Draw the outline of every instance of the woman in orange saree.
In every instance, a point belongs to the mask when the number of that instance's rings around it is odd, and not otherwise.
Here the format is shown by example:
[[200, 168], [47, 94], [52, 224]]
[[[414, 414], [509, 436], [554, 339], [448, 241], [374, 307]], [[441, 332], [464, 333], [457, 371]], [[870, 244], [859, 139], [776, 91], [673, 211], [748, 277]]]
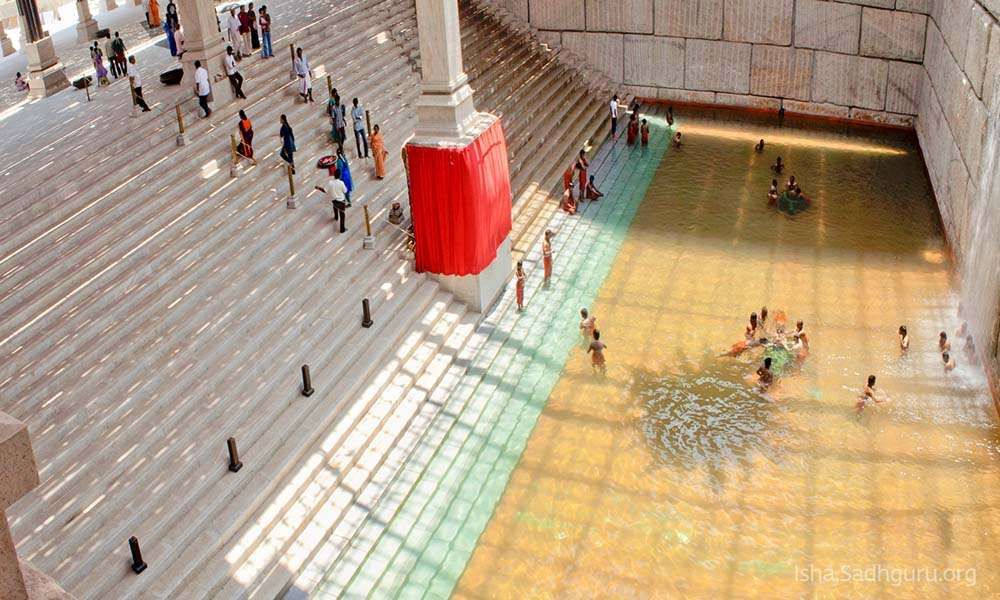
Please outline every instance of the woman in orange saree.
[[375, 166], [375, 174], [377, 179], [383, 179], [385, 176], [385, 160], [388, 155], [388, 151], [386, 150], [384, 140], [378, 125], [374, 125], [372, 133], [370, 143], [373, 155]]

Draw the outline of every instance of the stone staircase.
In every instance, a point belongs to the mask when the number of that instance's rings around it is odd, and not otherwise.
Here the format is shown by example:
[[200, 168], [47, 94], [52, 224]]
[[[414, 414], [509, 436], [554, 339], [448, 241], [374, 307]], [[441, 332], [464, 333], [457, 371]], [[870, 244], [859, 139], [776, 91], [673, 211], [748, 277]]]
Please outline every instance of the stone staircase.
[[[221, 108], [208, 120], [192, 119], [193, 105], [185, 100], [190, 145], [175, 148], [172, 104], [157, 116], [72, 133], [5, 165], [4, 240], [0, 249], [0, 409], [28, 422], [41, 468], [42, 485], [8, 512], [19, 553], [81, 598], [276, 597], [301, 575], [333, 529], [349, 526], [359, 493], [380, 494], [407, 447], [422, 437], [464, 372], [478, 318], [398, 257], [403, 235], [383, 220], [389, 203], [405, 200], [405, 184], [396, 153], [416, 124], [410, 106], [418, 92], [414, 7], [404, 0], [347, 3], [296, 36], [317, 72], [315, 106], [293, 103], [286, 60], [244, 60], [248, 101]], [[462, 4], [462, 25], [466, 64], [480, 109], [500, 115], [508, 138], [515, 195], [515, 248], [530, 250], [555, 208], [561, 172], [586, 140], [605, 136], [604, 94], [587, 86], [579, 72], [523, 32], [515, 35], [485, 7]], [[360, 210], [349, 212], [349, 233], [336, 234], [326, 202], [308, 191], [321, 180], [310, 163], [328, 151], [322, 73], [329, 72], [344, 99], [358, 95], [384, 130], [390, 151], [390, 176], [379, 183], [362, 160], [352, 160], [356, 202], [369, 204], [378, 249], [362, 250]], [[228, 139], [238, 108], [245, 108], [255, 123], [258, 164], [232, 180], [228, 173]], [[296, 130], [300, 210], [285, 210], [286, 182], [277, 155], [277, 115], [285, 113]], [[126, 539], [137, 535], [150, 568], [138, 577], [130, 572]], [[228, 473], [225, 438], [236, 437], [245, 466], [239, 473]], [[317, 393], [307, 399], [299, 396], [298, 366], [310, 363]], [[360, 298], [371, 297], [376, 324], [360, 328]], [[328, 27], [348, 13], [352, 27]]]

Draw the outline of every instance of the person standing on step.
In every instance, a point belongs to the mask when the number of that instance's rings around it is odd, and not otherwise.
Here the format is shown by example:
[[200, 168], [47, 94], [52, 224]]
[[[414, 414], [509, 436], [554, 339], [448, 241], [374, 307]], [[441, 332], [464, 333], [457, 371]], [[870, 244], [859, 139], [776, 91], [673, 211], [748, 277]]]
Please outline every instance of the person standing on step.
[[258, 21], [260, 30], [261, 46], [261, 58], [268, 58], [273, 57], [271, 42], [271, 34], [270, 30], [271, 24], [271, 16], [267, 11], [266, 6], [261, 6]]
[[211, 89], [208, 71], [202, 65], [199, 59], [194, 62], [195, 68], [195, 89], [198, 99], [200, 107], [204, 110], [204, 118], [208, 118], [212, 112], [209, 106], [209, 97], [211, 93]]
[[229, 17], [227, 25], [227, 32], [230, 44], [234, 49], [237, 60], [241, 59], [243, 54], [242, 37], [240, 30], [240, 21], [235, 8], [230, 8]]
[[239, 24], [238, 30], [242, 41], [243, 55], [248, 55], [252, 52], [251, 47], [250, 20], [249, 14], [246, 10], [244, 6], [240, 5], [237, 17]]
[[542, 243], [543, 264], [544, 270], [543, 286], [548, 288], [552, 274], [553, 258], [552, 240], [555, 234], [551, 229], [546, 229], [544, 235]]
[[253, 2], [249, 3], [247, 12], [249, 21], [251, 44], [251, 49], [260, 49], [260, 39], [258, 31], [258, 20], [255, 12]]
[[611, 134], [613, 140], [617, 140], [617, 125], [618, 121], [619, 99], [617, 94], [615, 94], [612, 99], [610, 105]]
[[127, 73], [126, 54], [126, 47], [124, 41], [120, 37], [119, 32], [114, 32], [114, 38], [111, 43], [113, 52], [114, 52], [112, 60], [116, 63], [119, 75], [124, 75]]
[[134, 54], [128, 58], [127, 74], [133, 90], [133, 101], [141, 108], [144, 113], [151, 111], [143, 97], [142, 90], [142, 78], [137, 66]]
[[281, 158], [292, 168], [292, 173], [295, 174], [294, 161], [294, 153], [296, 150], [294, 133], [288, 122], [286, 115], [282, 114], [280, 118], [281, 125], [279, 135], [281, 139], [282, 145], [280, 153]]
[[104, 66], [103, 51], [100, 49], [97, 41], [95, 41], [90, 51], [93, 64], [94, 64], [96, 77], [97, 77], [99, 86], [105, 86], [109, 85], [108, 72], [107, 68]]
[[346, 203], [349, 208], [351, 205], [351, 194], [354, 188], [353, 183], [353, 179], [351, 174], [350, 167], [342, 148], [338, 148], [337, 153], [337, 160], [335, 166], [339, 174], [339, 179], [343, 181], [346, 187]]
[[106, 41], [104, 49], [111, 75], [117, 80], [120, 76], [117, 62], [115, 59], [115, 55], [113, 38], [109, 35]]
[[581, 148], [579, 152], [575, 167], [578, 172], [578, 196], [581, 201], [585, 199], [585, 191], [587, 186], [589, 163], [585, 155], [586, 153], [585, 149]]
[[347, 189], [345, 184], [340, 178], [339, 170], [333, 169], [333, 178], [328, 181], [326, 188], [319, 186], [315, 186], [315, 189], [323, 193], [330, 195], [333, 208], [334, 216], [334, 221], [340, 220], [340, 233], [346, 232], [345, 219], [347, 203], [346, 202]]
[[240, 99], [247, 99], [242, 89], [242, 85], [245, 80], [238, 70], [234, 53], [232, 46], [227, 46], [226, 50], [225, 65], [226, 74], [232, 86], [235, 95]]
[[[352, 117], [354, 133], [357, 147], [358, 157], [367, 159], [369, 156], [369, 147], [366, 132], [366, 126], [365, 113], [359, 102], [358, 98], [353, 99]], [[362, 143], [364, 149], [364, 153], [362, 157]]]
[[371, 149], [374, 160], [375, 174], [376, 178], [380, 180], [384, 179], [385, 175], [385, 161], [388, 155], [388, 151], [386, 150], [384, 140], [378, 125], [374, 125], [371, 140]]
[[242, 140], [237, 147], [238, 154], [250, 160], [253, 164], [257, 164], [254, 154], [252, 142], [254, 135], [252, 123], [246, 114], [244, 110], [240, 109], [239, 114], [238, 132]]
[[312, 73], [307, 59], [301, 47], [296, 49], [296, 56], [293, 65], [296, 74], [299, 80], [299, 93], [304, 102], [314, 102], [311, 83]]
[[523, 267], [523, 260], [518, 260], [516, 264], [515, 276], [516, 278], [516, 302], [518, 312], [523, 311], [524, 305], [524, 293], [526, 277]]

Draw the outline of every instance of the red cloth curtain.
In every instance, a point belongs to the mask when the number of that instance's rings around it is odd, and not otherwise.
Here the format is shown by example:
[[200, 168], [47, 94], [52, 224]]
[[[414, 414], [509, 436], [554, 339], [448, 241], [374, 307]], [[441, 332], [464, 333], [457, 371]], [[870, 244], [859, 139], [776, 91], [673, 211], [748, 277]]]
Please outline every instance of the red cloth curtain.
[[416, 271], [452, 275], [471, 275], [479, 273], [494, 260], [498, 248], [511, 231], [511, 194], [507, 148], [501, 124], [498, 120], [465, 148], [447, 148], [409, 144], [405, 150], [409, 167], [409, 185], [411, 212], [416, 242]]

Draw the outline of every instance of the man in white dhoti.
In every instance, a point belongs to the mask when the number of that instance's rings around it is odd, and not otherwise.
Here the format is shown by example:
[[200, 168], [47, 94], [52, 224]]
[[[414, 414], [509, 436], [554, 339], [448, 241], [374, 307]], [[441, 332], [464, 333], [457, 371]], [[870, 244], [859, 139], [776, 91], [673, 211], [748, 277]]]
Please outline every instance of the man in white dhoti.
[[296, 56], [294, 62], [294, 68], [296, 75], [299, 79], [299, 93], [305, 102], [314, 102], [311, 81], [312, 74], [308, 61], [303, 52], [302, 47], [296, 49]]

